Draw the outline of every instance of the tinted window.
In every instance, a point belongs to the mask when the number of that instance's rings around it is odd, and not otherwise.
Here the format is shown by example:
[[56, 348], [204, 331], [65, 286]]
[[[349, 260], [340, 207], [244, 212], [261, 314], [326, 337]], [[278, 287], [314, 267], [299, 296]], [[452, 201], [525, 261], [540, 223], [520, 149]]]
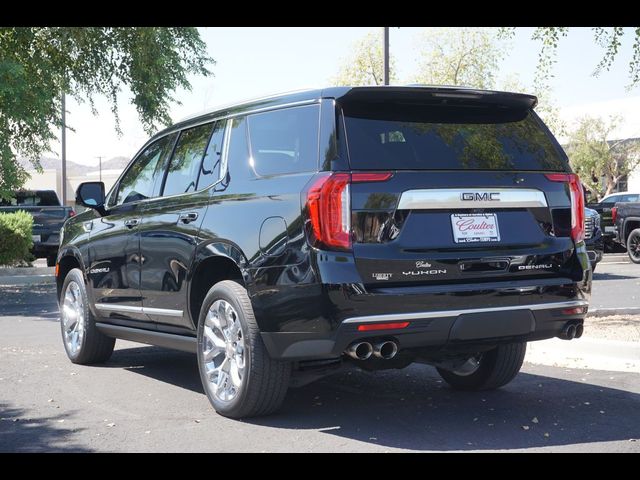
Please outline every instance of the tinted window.
[[195, 191], [199, 172], [204, 154], [214, 124], [207, 124], [182, 131], [179, 138], [173, 155], [170, 163], [164, 186], [163, 196], [185, 193]]
[[119, 183], [119, 187], [115, 202], [117, 205], [150, 198], [157, 195], [158, 188], [153, 189], [157, 182], [161, 182], [164, 171], [165, 161], [173, 144], [174, 136], [169, 135], [162, 138], [148, 146], [136, 159]]
[[17, 192], [14, 197], [8, 200], [0, 199], [0, 206], [60, 206], [60, 203], [56, 194], [54, 191], [31, 191], [29, 192]]
[[351, 168], [357, 169], [383, 169], [406, 170], [413, 169], [436, 170], [518, 170], [567, 171], [569, 166], [546, 130], [532, 113], [528, 111], [482, 107], [445, 107], [436, 105], [355, 103], [346, 105], [343, 109]]
[[631, 194], [632, 195], [623, 195], [621, 200], [618, 201], [625, 202], [638, 202], [640, 196]]
[[[245, 117], [233, 118], [231, 128], [227, 158], [229, 165], [228, 170], [241, 171], [243, 169], [239, 168], [242, 164], [246, 165], [249, 158], [249, 153], [247, 141], [246, 127], [247, 123]], [[223, 164], [222, 168], [223, 172], [225, 168]]]
[[197, 184], [197, 188], [200, 189], [204, 188], [214, 183], [219, 179], [222, 147], [224, 132], [224, 122], [217, 122], [210, 140], [203, 160]]
[[319, 105], [297, 107], [251, 115], [248, 119], [252, 166], [259, 175], [272, 175], [313, 171], [317, 169], [318, 159]]
[[602, 203], [607, 205], [612, 204], [612, 205], [616, 203], [621, 201], [621, 195], [615, 195], [604, 199]]

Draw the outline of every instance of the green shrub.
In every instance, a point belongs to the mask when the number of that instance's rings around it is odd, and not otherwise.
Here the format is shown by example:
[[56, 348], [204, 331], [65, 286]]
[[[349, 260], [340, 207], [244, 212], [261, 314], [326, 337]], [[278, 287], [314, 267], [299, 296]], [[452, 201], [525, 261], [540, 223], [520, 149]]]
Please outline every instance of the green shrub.
[[32, 246], [32, 233], [33, 219], [32, 215], [24, 211], [18, 211], [13, 213], [0, 213], [0, 265], [12, 265], [19, 262], [28, 261], [31, 257], [30, 250]]

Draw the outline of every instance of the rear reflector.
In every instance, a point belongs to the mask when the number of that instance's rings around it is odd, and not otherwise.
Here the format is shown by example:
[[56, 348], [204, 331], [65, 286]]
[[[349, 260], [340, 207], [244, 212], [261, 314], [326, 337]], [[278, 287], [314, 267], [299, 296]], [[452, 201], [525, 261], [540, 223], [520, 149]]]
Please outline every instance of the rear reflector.
[[556, 182], [564, 182], [569, 184], [571, 203], [571, 237], [576, 243], [584, 240], [585, 233], [585, 229], [584, 225], [585, 217], [584, 191], [578, 175], [574, 174], [561, 174], [547, 174], [545, 175], [548, 180]]
[[587, 307], [575, 307], [573, 308], [563, 309], [562, 312], [563, 315], [574, 315], [583, 314], [587, 312]]
[[359, 331], [375, 331], [382, 330], [401, 329], [406, 328], [411, 322], [392, 322], [390, 323], [381, 323], [367, 324], [359, 325], [357, 329]]
[[393, 176], [392, 172], [362, 172], [358, 173], [352, 173], [352, 183], [377, 182], [381, 182], [389, 180]]

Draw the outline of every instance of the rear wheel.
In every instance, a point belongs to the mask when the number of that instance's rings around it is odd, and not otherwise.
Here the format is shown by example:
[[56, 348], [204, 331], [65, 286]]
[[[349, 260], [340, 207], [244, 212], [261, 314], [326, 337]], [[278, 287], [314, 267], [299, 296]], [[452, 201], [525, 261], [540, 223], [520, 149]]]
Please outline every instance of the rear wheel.
[[83, 276], [81, 271], [76, 268], [70, 271], [65, 278], [61, 292], [60, 303], [61, 319], [60, 323], [64, 346], [69, 359], [74, 363], [81, 364], [91, 364], [104, 362], [109, 359], [114, 349], [115, 339], [104, 335], [95, 327], [95, 319], [90, 310]]
[[640, 264], [640, 227], [631, 232], [626, 242], [627, 246], [627, 250], [630, 260], [636, 264]]
[[470, 360], [477, 364], [477, 368], [473, 369], [466, 368], [460, 371], [450, 371], [439, 368], [437, 369], [442, 378], [454, 389], [465, 390], [487, 390], [496, 389], [509, 383], [518, 373], [522, 365], [526, 351], [526, 342], [501, 345]]
[[214, 285], [207, 294], [203, 303], [198, 326], [198, 362], [201, 379], [206, 393], [215, 410], [222, 415], [233, 418], [238, 418], [265, 415], [275, 412], [283, 403], [288, 387], [291, 370], [291, 363], [271, 359], [262, 340], [246, 289], [234, 281], [225, 280]]

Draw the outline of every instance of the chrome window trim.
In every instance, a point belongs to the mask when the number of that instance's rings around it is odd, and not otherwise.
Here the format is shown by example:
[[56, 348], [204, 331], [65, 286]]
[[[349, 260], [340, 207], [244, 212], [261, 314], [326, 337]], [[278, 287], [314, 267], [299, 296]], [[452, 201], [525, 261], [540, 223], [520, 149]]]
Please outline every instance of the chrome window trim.
[[116, 305], [101, 303], [95, 303], [95, 309], [102, 311], [137, 313], [142, 313], [151, 315], [155, 315], [177, 317], [183, 317], [183, 310], [174, 310], [157, 308]]
[[[409, 190], [402, 193], [398, 205], [398, 209], [416, 209], [420, 210], [447, 209], [490, 208], [520, 208], [547, 207], [548, 205], [544, 192], [537, 189], [507, 188], [470, 188], [432, 189], [423, 189]], [[462, 200], [462, 193], [495, 194], [500, 194], [499, 200]]]
[[345, 319], [342, 323], [348, 324], [357, 323], [368, 323], [397, 321], [418, 320], [448, 317], [456, 317], [463, 314], [484, 313], [519, 310], [531, 310], [535, 311], [564, 308], [583, 307], [589, 306], [587, 300], [573, 300], [575, 301], [558, 302], [539, 304], [509, 306], [505, 307], [494, 307], [452, 310], [435, 311], [408, 313], [390, 314], [366, 316], [352, 317]]

